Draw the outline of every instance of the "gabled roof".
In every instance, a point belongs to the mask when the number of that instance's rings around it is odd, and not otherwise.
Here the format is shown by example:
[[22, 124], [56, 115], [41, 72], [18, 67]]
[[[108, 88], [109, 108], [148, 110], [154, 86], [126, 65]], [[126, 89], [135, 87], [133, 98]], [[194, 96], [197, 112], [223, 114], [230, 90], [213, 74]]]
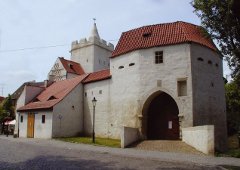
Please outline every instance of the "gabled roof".
[[118, 56], [135, 50], [160, 46], [171, 45], [183, 43], [192, 42], [200, 44], [209, 48], [217, 52], [217, 49], [212, 40], [207, 38], [203, 33], [203, 28], [199, 26], [184, 22], [179, 21], [177, 22], [169, 23], [153, 25], [145, 26], [138, 28], [125, 32], [123, 32], [117, 45], [111, 56], [113, 58]]
[[87, 78], [83, 81], [83, 83], [87, 83], [94, 82], [107, 79], [111, 78], [110, 71], [109, 69], [105, 69], [107, 70], [103, 70], [95, 72], [89, 74]]
[[59, 57], [59, 59], [65, 69], [68, 73], [72, 73], [74, 74], [81, 75], [85, 74], [85, 73], [82, 67], [79, 63], [73, 61], [67, 60], [62, 57]]
[[29, 110], [48, 109], [52, 109], [52, 107], [58, 103], [74, 89], [87, 75], [87, 74], [84, 75], [78, 76], [74, 78], [70, 79], [63, 80], [61, 81], [55, 82], [51, 85], [48, 87], [33, 100], [33, 102], [31, 102], [17, 110], [21, 112]]
[[[11, 96], [13, 100], [17, 100], [20, 96], [22, 92], [23, 91], [25, 86], [27, 85], [28, 86], [40, 87], [44, 88], [44, 82], [37, 82], [34, 81], [30, 82], [26, 82], [21, 85]], [[51, 83], [50, 81], [49, 83]]]

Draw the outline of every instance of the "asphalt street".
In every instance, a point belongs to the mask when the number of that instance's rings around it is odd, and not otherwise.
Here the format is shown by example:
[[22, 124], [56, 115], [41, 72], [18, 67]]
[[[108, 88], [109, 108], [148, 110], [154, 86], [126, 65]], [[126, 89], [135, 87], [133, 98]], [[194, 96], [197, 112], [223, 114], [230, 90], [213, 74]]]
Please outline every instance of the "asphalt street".
[[[140, 156], [140, 157], [129, 154], [132, 150], [127, 150], [126, 154], [123, 154], [122, 149], [114, 149], [102, 147], [98, 147], [87, 145], [82, 145], [69, 143], [53, 140], [24, 139], [8, 137], [0, 137], [0, 169], [47, 169], [84, 169], [88, 170], [99, 169], [103, 169], [107, 170], [114, 169], [124, 169], [128, 170], [133, 169], [142, 169], [146, 170], [155, 169], [159, 170], [164, 169], [171, 169], [212, 170], [225, 169], [221, 166], [217, 165], [205, 165], [201, 163], [196, 163], [184, 161], [175, 161], [173, 160], [169, 161], [158, 159], [148, 156], [148, 154]], [[145, 153], [139, 153], [140, 155]]]

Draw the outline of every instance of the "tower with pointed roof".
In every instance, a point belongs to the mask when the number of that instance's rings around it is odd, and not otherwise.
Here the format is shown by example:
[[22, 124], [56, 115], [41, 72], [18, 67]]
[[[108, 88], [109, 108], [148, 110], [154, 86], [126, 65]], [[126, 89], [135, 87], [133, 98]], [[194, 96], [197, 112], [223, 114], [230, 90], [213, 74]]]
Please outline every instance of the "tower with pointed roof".
[[85, 72], [88, 73], [95, 72], [101, 70], [108, 69], [109, 67], [110, 58], [111, 54], [114, 49], [114, 48], [113, 44], [109, 43], [108, 43], [104, 40], [100, 38], [96, 24], [94, 19], [94, 22], [93, 27], [90, 34], [90, 35], [88, 39], [84, 38], [79, 41], [76, 41], [72, 42], [71, 51], [70, 49], [71, 56], [71, 60], [76, 62], [81, 63], [82, 66]]

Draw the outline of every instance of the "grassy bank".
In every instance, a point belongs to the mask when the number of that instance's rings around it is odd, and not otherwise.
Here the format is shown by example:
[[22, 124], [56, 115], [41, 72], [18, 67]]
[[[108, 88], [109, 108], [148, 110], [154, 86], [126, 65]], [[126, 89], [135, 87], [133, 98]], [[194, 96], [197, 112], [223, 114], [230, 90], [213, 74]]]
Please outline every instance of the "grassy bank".
[[92, 138], [90, 137], [70, 137], [68, 138], [56, 138], [57, 140], [66, 141], [64, 142], [78, 143], [94, 145], [105, 146], [117, 148], [120, 148], [120, 140], [115, 139], [103, 138], [95, 138], [95, 143], [96, 144], [92, 143]]
[[217, 157], [218, 156], [233, 157], [240, 158], [240, 151], [238, 137], [236, 133], [235, 135], [228, 137], [228, 149], [229, 147], [228, 151], [227, 151], [223, 153], [217, 153]]

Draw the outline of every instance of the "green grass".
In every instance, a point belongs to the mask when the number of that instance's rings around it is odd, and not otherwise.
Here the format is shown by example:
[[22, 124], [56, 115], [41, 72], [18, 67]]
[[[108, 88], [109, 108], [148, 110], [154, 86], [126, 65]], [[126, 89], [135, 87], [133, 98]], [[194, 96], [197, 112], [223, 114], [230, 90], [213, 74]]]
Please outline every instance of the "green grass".
[[120, 140], [115, 139], [103, 138], [95, 138], [95, 143], [96, 144], [92, 143], [92, 138], [90, 137], [70, 137], [66, 138], [57, 138], [55, 139], [67, 142], [76, 143], [88, 144], [101, 146], [105, 146], [117, 148], [120, 148]]
[[237, 134], [234, 135], [229, 137], [228, 138], [228, 149], [229, 147], [228, 151], [227, 151], [223, 153], [216, 153], [216, 156], [232, 157], [240, 158], [240, 151], [238, 139]]

